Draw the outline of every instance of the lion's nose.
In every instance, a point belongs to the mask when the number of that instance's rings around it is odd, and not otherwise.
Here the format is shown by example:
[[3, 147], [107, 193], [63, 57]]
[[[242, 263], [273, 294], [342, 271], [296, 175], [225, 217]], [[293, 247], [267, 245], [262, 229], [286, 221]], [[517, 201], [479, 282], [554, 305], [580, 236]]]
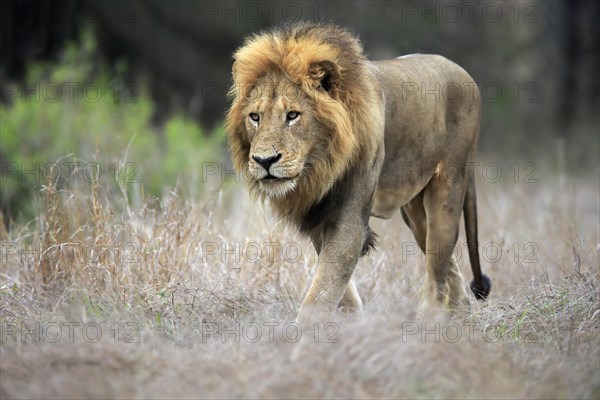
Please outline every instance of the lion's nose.
[[281, 159], [282, 155], [283, 154], [279, 153], [277, 155], [266, 158], [262, 158], [257, 156], [252, 156], [253, 160], [262, 166], [267, 172], [269, 171], [269, 167], [276, 162]]

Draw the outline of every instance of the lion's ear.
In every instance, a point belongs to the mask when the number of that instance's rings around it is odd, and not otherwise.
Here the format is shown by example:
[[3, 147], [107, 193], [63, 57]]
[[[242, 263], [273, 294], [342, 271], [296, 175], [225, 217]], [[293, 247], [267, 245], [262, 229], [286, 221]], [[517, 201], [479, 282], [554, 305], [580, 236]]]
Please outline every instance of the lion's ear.
[[331, 61], [327, 60], [311, 64], [309, 68], [309, 77], [317, 83], [319, 87], [329, 93], [331, 97], [336, 98], [338, 97], [338, 92], [341, 81], [341, 74], [338, 65]]

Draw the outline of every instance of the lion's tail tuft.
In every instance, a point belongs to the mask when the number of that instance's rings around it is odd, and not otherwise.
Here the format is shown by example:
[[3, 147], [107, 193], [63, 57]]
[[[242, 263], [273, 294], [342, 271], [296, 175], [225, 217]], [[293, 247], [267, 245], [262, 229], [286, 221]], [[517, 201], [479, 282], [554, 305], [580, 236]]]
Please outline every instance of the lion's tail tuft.
[[485, 300], [490, 292], [491, 288], [491, 282], [488, 276], [482, 273], [481, 278], [481, 286], [477, 284], [474, 279], [470, 284], [470, 288], [472, 292], [477, 300]]

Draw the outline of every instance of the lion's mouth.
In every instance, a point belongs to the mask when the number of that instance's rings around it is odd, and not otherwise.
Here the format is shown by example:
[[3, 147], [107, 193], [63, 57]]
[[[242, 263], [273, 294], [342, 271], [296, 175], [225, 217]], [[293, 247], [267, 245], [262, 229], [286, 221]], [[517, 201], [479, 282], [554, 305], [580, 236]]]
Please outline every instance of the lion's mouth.
[[266, 176], [259, 180], [259, 187], [262, 192], [269, 197], [276, 198], [282, 198], [295, 189], [298, 181], [298, 176], [284, 177], [279, 177], [269, 174], [266, 175]]
[[263, 181], [287, 181], [295, 179], [295, 177], [279, 177], [269, 174], [267, 175], [260, 180]]

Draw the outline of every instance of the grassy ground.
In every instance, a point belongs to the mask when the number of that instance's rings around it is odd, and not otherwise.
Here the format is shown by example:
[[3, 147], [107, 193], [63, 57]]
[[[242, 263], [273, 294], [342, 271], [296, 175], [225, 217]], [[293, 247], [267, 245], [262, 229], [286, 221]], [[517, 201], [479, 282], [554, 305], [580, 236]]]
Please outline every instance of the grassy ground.
[[[293, 319], [314, 271], [315, 255], [308, 241], [272, 218], [266, 208], [251, 202], [241, 184], [224, 185], [198, 204], [174, 196], [147, 202], [140, 208], [126, 205], [126, 187], [121, 198], [94, 184], [60, 190], [49, 182], [42, 194], [45, 208], [35, 221], [7, 229], [6, 221], [1, 221], [2, 263], [0, 274], [0, 398], [132, 398], [303, 397], [354, 398], [600, 398], [600, 209], [597, 170], [578, 174], [578, 178], [550, 173], [541, 168], [533, 181], [525, 179], [528, 172], [521, 164], [518, 178], [506, 163], [500, 182], [478, 173], [479, 231], [484, 270], [493, 280], [493, 291], [487, 303], [474, 303], [469, 317], [458, 318], [448, 325], [425, 326], [415, 318], [418, 291], [424, 275], [424, 263], [399, 215], [388, 221], [372, 220], [372, 227], [379, 235], [378, 250], [360, 261], [354, 276], [366, 307], [363, 317], [335, 316], [300, 333]], [[468, 280], [471, 276], [462, 232], [456, 252]]]

